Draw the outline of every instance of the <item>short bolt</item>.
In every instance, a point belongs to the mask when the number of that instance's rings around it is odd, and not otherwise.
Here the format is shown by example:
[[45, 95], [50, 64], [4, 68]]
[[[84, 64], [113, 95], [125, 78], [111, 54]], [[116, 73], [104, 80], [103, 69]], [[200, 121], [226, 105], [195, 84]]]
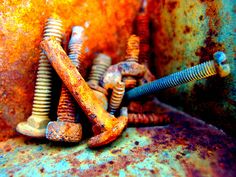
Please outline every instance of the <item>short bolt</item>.
[[230, 74], [230, 69], [229, 64], [226, 64], [226, 57], [224, 53], [222, 52], [216, 52], [213, 56], [215, 60], [208, 61], [190, 68], [186, 69], [182, 71], [178, 72], [172, 74], [143, 85], [132, 89], [127, 92], [126, 91], [125, 97], [126, 101], [139, 98], [142, 96], [153, 94], [159, 91], [160, 90], [172, 87], [186, 83], [191, 81], [198, 80], [211, 76], [218, 74], [219, 74], [220, 77], [224, 77]]
[[107, 95], [107, 91], [103, 88], [100, 85], [99, 87], [99, 82], [102, 77], [107, 70], [108, 68], [111, 64], [111, 58], [108, 56], [104, 54], [98, 54], [98, 56], [93, 60], [93, 64], [88, 80], [88, 84], [93, 90], [98, 99], [100, 100], [102, 105], [105, 110], [107, 110], [108, 106], [108, 103], [106, 95]]
[[[50, 119], [48, 116], [49, 116], [51, 100], [51, 82], [52, 78], [51, 73], [52, 68], [45, 54], [41, 50], [39, 61], [39, 67], [38, 67], [36, 83], [34, 96], [32, 112], [31, 116], [27, 119], [27, 121], [19, 123], [16, 128], [17, 131], [22, 134], [33, 137], [45, 137], [46, 127]], [[63, 29], [62, 22], [58, 17], [52, 17], [47, 20], [45, 28], [44, 27], [44, 32], [43, 39], [46, 39], [50, 37], [54, 37], [57, 42], [60, 43], [62, 39], [62, 33]]]
[[125, 92], [125, 83], [121, 82], [118, 82], [115, 86], [112, 92], [111, 99], [110, 97], [110, 102], [108, 112], [109, 110], [110, 114], [114, 115], [120, 106]]
[[[62, 85], [61, 94], [60, 98], [57, 113], [57, 117], [58, 115], [57, 121], [53, 121], [49, 122], [49, 123], [46, 130], [46, 138], [53, 141], [77, 142], [81, 141], [82, 135], [82, 127], [80, 123], [76, 123], [76, 112], [75, 101], [69, 91], [63, 83]], [[83, 31], [84, 31], [83, 27], [79, 26], [73, 26], [72, 31], [71, 38], [69, 42], [69, 55], [68, 55], [74, 65], [79, 69], [80, 61], [82, 54], [82, 43]]]
[[[139, 37], [135, 35], [131, 35], [128, 40], [127, 42], [126, 57], [125, 57], [127, 62], [137, 62], [138, 64], [139, 57], [138, 59], [139, 53], [139, 44], [140, 42]], [[125, 84], [126, 88], [132, 88], [136, 86], [137, 82], [137, 81], [134, 77], [130, 76], [124, 76], [122, 80]]]
[[155, 125], [161, 125], [165, 124], [170, 123], [170, 118], [169, 116], [164, 114], [150, 113], [129, 113], [128, 116], [128, 123], [129, 125], [133, 125], [138, 126], [136, 125], [143, 126], [148, 125], [146, 126]]

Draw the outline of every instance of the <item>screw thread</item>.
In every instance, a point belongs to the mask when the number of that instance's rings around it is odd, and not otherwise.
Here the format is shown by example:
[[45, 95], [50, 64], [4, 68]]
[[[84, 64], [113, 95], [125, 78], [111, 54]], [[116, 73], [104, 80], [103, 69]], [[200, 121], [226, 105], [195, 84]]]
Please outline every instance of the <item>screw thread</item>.
[[[51, 96], [51, 79], [52, 81], [51, 71], [52, 69], [50, 64], [46, 57], [46, 56], [42, 51], [40, 54], [38, 71], [37, 72], [37, 76], [35, 89], [33, 105], [32, 111], [32, 115], [40, 116], [43, 117], [48, 118], [49, 110], [50, 112]], [[58, 19], [50, 18], [46, 21], [46, 25], [44, 29], [44, 33], [43, 38], [46, 39], [49, 37], [55, 37], [55, 41], [56, 40], [61, 43], [62, 37], [62, 21]]]
[[126, 61], [138, 62], [139, 50], [139, 45], [140, 41], [139, 37], [135, 35], [131, 35], [128, 40], [127, 42], [126, 57]]
[[99, 81], [108, 68], [111, 64], [111, 58], [106, 55], [102, 54], [99, 54], [93, 61], [93, 65], [88, 79], [90, 81], [88, 82], [92, 82], [98, 85]]
[[75, 121], [76, 110], [75, 107], [75, 102], [69, 91], [64, 84], [62, 86], [60, 98], [57, 112], [57, 116], [58, 116], [57, 120], [63, 122], [69, 122], [74, 123]]
[[149, 58], [149, 49], [150, 51], [149, 40], [150, 36], [149, 29], [149, 16], [145, 13], [140, 13], [137, 17], [137, 35], [139, 36], [140, 40], [139, 51], [140, 49], [139, 56], [139, 62], [142, 63], [148, 64]]
[[[74, 99], [67, 88], [63, 83], [59, 102], [57, 113], [58, 118], [56, 119], [59, 121], [65, 122], [69, 122], [74, 123], [76, 120], [76, 112], [75, 101]], [[78, 26], [74, 26], [72, 30], [71, 39], [70, 38], [68, 49], [69, 47], [69, 55], [68, 55], [74, 65], [79, 69], [80, 63], [80, 61], [83, 56], [83, 50], [82, 52], [83, 46], [83, 42], [82, 38], [84, 29], [82, 27]]]
[[[139, 45], [140, 41], [139, 37], [135, 35], [131, 35], [128, 40], [127, 42], [126, 57], [126, 61], [129, 62], [138, 62], [139, 58], [138, 59], [139, 53]], [[137, 82], [135, 78], [131, 76], [125, 76], [127, 77], [123, 77], [123, 79], [122, 79], [126, 86], [126, 88], [134, 88], [136, 86]]]
[[128, 114], [128, 124], [135, 125], [158, 125], [168, 123], [170, 122], [170, 120], [169, 116], [165, 115], [155, 114], [156, 113], [142, 114], [137, 114], [132, 113]]
[[209, 61], [184, 70], [183, 71], [177, 72], [154, 81], [135, 88], [127, 92], [125, 96], [127, 100], [129, 100], [137, 98], [142, 96], [147, 95], [153, 94], [160, 90], [167, 88], [173, 87], [185, 83], [192, 81], [197, 80], [211, 76], [216, 74], [215, 64], [214, 61]]
[[123, 98], [125, 91], [125, 83], [121, 82], [118, 82], [114, 88], [112, 93], [109, 106], [109, 110], [110, 114], [114, 115], [118, 108], [119, 108]]

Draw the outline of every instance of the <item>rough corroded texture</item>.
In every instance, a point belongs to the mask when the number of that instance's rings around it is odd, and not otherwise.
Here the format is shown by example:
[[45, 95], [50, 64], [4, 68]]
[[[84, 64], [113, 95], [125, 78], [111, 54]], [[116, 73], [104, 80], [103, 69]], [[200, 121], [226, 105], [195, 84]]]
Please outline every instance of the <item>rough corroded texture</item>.
[[213, 53], [221, 49], [226, 53], [231, 69], [232, 74], [226, 78], [222, 79], [216, 77], [201, 81], [197, 81], [174, 88], [158, 94], [158, 98], [173, 105], [178, 108], [190, 113], [222, 128], [228, 132], [235, 135], [236, 126], [236, 70], [235, 49], [236, 39], [235, 37], [236, 1], [226, 0], [198, 0], [194, 1], [184, 0], [165, 0], [160, 1], [150, 0], [147, 8], [149, 12], [151, 20], [151, 28], [152, 34], [151, 39], [153, 42], [152, 48], [155, 54], [155, 60], [152, 58], [156, 65], [151, 70], [156, 73], [158, 78], [168, 75], [175, 72], [212, 59]]
[[[75, 0], [52, 0], [48, 1], [42, 0], [13, 0], [11, 1], [3, 1], [0, 6], [0, 63], [0, 140], [4, 139], [10, 136], [14, 135], [14, 130], [17, 123], [26, 120], [30, 115], [32, 107], [34, 86], [40, 50], [39, 45], [42, 38], [44, 24], [46, 20], [53, 13], [58, 14], [63, 21], [65, 29], [65, 36], [63, 41], [65, 48], [69, 40], [71, 27], [77, 25], [86, 26], [85, 34], [87, 39], [86, 44], [89, 56], [95, 52], [102, 51], [112, 56], [114, 63], [125, 56], [126, 41], [131, 32], [133, 20], [139, 7], [139, 0], [134, 0], [119, 1], [113, 0], [105, 1], [83, 0], [79, 1]], [[92, 57], [85, 61], [81, 61], [82, 68], [81, 73], [85, 74], [92, 62]], [[55, 106], [51, 118], [55, 119], [56, 106]], [[57, 103], [57, 98], [53, 97], [53, 104]], [[58, 88], [58, 78], [55, 86]]]
[[94, 150], [89, 149], [86, 144], [86, 140], [78, 145], [65, 146], [49, 142], [30, 139], [23, 137], [12, 139], [0, 143], [0, 172], [1, 176], [40, 176], [44, 175], [57, 176], [118, 176], [138, 176], [185, 177], [198, 176], [221, 177], [234, 177], [236, 172], [236, 163], [235, 150], [236, 140], [229, 137], [221, 131], [185, 114], [176, 111], [171, 108], [156, 107], [156, 111], [170, 116], [174, 121], [168, 126], [137, 128], [128, 128], [118, 140], [111, 145], [102, 149]]
[[86, 115], [91, 123], [93, 124], [93, 129], [95, 136], [90, 139], [88, 143], [90, 147], [96, 147], [108, 144], [118, 138], [121, 134], [124, 128], [126, 127], [128, 118], [125, 116], [121, 116], [117, 119], [113, 116], [109, 115], [109, 113], [102, 107], [101, 100], [98, 99], [71, 61], [68, 57], [65, 52], [62, 48], [59, 43], [52, 39], [47, 40], [43, 40], [41, 43], [41, 47], [44, 51], [50, 62], [52, 66], [60, 77], [79, 105]]

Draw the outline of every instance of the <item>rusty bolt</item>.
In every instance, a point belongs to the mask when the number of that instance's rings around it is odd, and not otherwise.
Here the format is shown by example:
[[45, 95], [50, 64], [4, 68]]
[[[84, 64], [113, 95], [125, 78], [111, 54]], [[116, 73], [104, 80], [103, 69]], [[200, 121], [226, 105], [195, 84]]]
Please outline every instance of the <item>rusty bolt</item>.
[[118, 82], [114, 88], [112, 92], [112, 94], [110, 100], [108, 112], [109, 110], [110, 114], [114, 115], [117, 110], [120, 106], [125, 92], [125, 84], [122, 82]]
[[154, 125], [161, 125], [165, 124], [170, 123], [170, 118], [169, 116], [165, 114], [149, 113], [129, 113], [128, 116], [128, 123], [129, 125], [133, 125], [137, 126], [137, 125], [142, 126], [149, 125], [147, 126]]
[[[129, 62], [137, 62], [138, 64], [139, 57], [138, 59], [139, 53], [139, 45], [140, 41], [138, 36], [134, 35], [131, 35], [128, 40], [127, 44], [126, 55], [126, 61]], [[122, 80], [125, 84], [126, 88], [132, 88], [136, 86], [137, 85], [137, 81], [134, 77], [130, 76], [124, 76]]]
[[226, 57], [224, 53], [222, 52], [217, 52], [213, 55], [214, 59], [214, 60], [206, 62], [184, 70], [179, 72], [174, 73], [168, 76], [161, 78], [149, 83], [143, 85], [132, 89], [127, 92], [126, 91], [125, 98], [126, 100], [130, 100], [139, 98], [143, 96], [153, 94], [162, 89], [173, 87], [178, 85], [192, 81], [201, 79], [212, 76], [217, 74], [221, 77], [224, 77], [230, 74], [230, 69], [229, 64], [226, 63]]
[[107, 91], [103, 88], [100, 85], [99, 87], [99, 82], [102, 77], [106, 71], [107, 69], [111, 64], [111, 58], [108, 56], [104, 54], [98, 54], [98, 55], [93, 61], [93, 65], [87, 82], [91, 89], [92, 88], [94, 92], [94, 93], [97, 97], [100, 101], [101, 100], [103, 108], [106, 110], [107, 110], [108, 106], [107, 95]]
[[41, 42], [41, 46], [47, 56], [53, 67], [56, 71], [73, 96], [84, 112], [93, 125], [93, 131], [95, 136], [91, 138], [88, 142], [88, 146], [92, 148], [105, 145], [117, 139], [125, 128], [127, 124], [128, 118], [125, 116], [121, 116], [117, 119], [113, 116], [108, 113], [101, 105], [101, 103], [95, 95], [91, 88], [88, 85], [82, 77], [68, 57], [65, 52], [59, 44], [52, 39], [48, 39]]
[[[40, 54], [39, 65], [37, 73], [37, 77], [36, 82], [32, 112], [31, 116], [28, 118], [26, 122], [22, 122], [17, 125], [16, 130], [20, 133], [28, 136], [35, 137], [45, 137], [46, 127], [49, 121], [50, 120], [48, 116], [49, 115], [51, 100], [51, 79], [52, 81], [51, 74], [51, 66], [44, 53], [42, 51]], [[62, 21], [56, 17], [52, 17], [47, 20], [45, 28], [44, 27], [44, 32], [43, 39], [46, 39], [50, 37], [54, 37], [57, 42], [60, 43], [62, 39]]]
[[[63, 83], [62, 85], [61, 94], [60, 98], [57, 113], [57, 117], [58, 115], [57, 121], [53, 121], [49, 122], [49, 123], [46, 130], [46, 138], [50, 140], [57, 141], [74, 142], [78, 142], [81, 140], [82, 136], [82, 128], [81, 124], [77, 123], [76, 122], [76, 110], [74, 98], [72, 96], [69, 91]], [[80, 61], [82, 53], [82, 38], [84, 29], [80, 26], [73, 26], [72, 31], [71, 38], [69, 42], [69, 57], [74, 65], [79, 69]]]
[[143, 65], [141, 65], [136, 62], [121, 62], [119, 63], [118, 63], [109, 67], [107, 71], [105, 73], [102, 82], [103, 86], [106, 90], [111, 89], [113, 89], [117, 83], [118, 82], [122, 81], [122, 77], [131, 76], [133, 76], [139, 78], [143, 77], [146, 71], [146, 67]]

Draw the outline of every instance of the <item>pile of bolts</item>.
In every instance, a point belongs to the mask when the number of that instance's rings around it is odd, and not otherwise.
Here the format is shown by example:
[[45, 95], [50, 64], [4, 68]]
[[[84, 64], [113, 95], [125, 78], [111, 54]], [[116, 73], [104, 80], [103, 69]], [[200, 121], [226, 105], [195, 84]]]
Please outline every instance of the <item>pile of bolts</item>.
[[[156, 80], [148, 69], [147, 64], [149, 48], [147, 41], [149, 37], [147, 16], [141, 12], [138, 17], [140, 28], [137, 35], [131, 35], [127, 42], [126, 56], [124, 61], [111, 65], [112, 61], [110, 57], [105, 54], [100, 53], [95, 57], [87, 83], [80, 73], [80, 61], [84, 56], [83, 50], [84, 28], [80, 26], [73, 26], [68, 48], [70, 50], [68, 56], [61, 46], [63, 26], [61, 20], [57, 17], [50, 17], [47, 21], [44, 30], [43, 40], [41, 43], [41, 49], [34, 96], [31, 116], [24, 122], [19, 123], [15, 129], [20, 133], [32, 137], [40, 138], [45, 137], [50, 140], [54, 141], [71, 142], [79, 142], [82, 138], [82, 126], [76, 115], [76, 103], [77, 103], [91, 123], [94, 136], [88, 140], [88, 147], [93, 148], [103, 146], [108, 144], [117, 139], [128, 125], [155, 125], [166, 124], [170, 122], [170, 118], [166, 115], [156, 114], [152, 107], [153, 97], [149, 96], [162, 89], [173, 87], [188, 82], [208, 77], [217, 74], [223, 77], [227, 76], [230, 72], [229, 66], [226, 62], [226, 55], [222, 52], [216, 52], [213, 56], [215, 60], [206, 62], [188, 69], [184, 70]], [[57, 113], [57, 121], [50, 121], [49, 115], [51, 102], [52, 79], [51, 71], [53, 67], [63, 82]], [[145, 104], [135, 101], [134, 101], [146, 95]], [[141, 55], [142, 59], [138, 59]]]

